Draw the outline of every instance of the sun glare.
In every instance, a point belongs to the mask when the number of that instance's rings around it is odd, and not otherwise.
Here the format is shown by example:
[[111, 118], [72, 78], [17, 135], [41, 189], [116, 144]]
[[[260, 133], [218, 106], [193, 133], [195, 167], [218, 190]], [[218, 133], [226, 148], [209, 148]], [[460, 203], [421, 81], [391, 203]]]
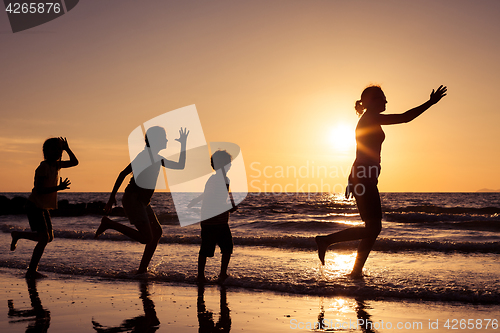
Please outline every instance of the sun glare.
[[355, 130], [349, 126], [345, 124], [339, 124], [330, 130], [329, 134], [329, 142], [335, 150], [339, 151], [346, 152], [352, 149], [355, 145]]
[[349, 271], [353, 268], [354, 262], [356, 258], [356, 252], [352, 252], [354, 253], [345, 254], [335, 253], [334, 256], [331, 256], [327, 259], [329, 259], [329, 263], [327, 265], [331, 268], [335, 270], [343, 272]]

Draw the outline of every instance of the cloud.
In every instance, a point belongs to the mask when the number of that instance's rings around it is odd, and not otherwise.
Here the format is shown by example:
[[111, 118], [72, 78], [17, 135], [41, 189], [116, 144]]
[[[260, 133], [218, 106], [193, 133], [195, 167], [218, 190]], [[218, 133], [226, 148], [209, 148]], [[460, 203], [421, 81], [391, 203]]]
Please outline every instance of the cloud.
[[27, 146], [37, 145], [41, 145], [39, 138], [20, 138], [0, 137], [0, 152], [7, 153], [34, 153], [33, 148]]

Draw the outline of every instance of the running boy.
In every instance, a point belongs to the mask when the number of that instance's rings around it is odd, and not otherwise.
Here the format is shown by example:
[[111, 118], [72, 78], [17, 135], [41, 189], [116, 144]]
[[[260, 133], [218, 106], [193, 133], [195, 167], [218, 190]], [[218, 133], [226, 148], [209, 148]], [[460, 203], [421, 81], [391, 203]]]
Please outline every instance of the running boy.
[[[66, 139], [66, 138], [48, 138], [43, 145], [43, 151], [44, 159], [37, 168], [35, 172], [34, 182], [34, 186], [26, 204], [26, 210], [31, 230], [31, 232], [25, 232], [13, 231], [11, 234], [12, 239], [11, 246], [11, 251], [15, 251], [18, 239], [26, 239], [37, 242], [26, 274], [26, 278], [40, 278], [45, 276], [37, 272], [39, 262], [46, 246], [54, 238], [49, 210], [57, 209], [57, 191], [69, 189], [70, 182], [67, 177], [64, 181], [59, 176], [59, 170], [62, 168], [68, 168], [78, 165], [78, 160], [71, 150]], [[70, 159], [69, 160], [61, 161], [63, 151], [66, 151]]]

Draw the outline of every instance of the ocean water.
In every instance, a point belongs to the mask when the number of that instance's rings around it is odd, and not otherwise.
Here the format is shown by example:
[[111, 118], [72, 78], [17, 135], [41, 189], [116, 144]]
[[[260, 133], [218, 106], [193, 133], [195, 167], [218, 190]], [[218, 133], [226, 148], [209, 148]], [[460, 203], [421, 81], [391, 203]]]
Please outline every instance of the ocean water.
[[[356, 254], [357, 241], [332, 245], [327, 253], [325, 266], [321, 266], [317, 257], [314, 236], [334, 232], [350, 226], [362, 225], [355, 203], [336, 193], [286, 195], [249, 194], [229, 220], [235, 246], [229, 269], [231, 276], [227, 281], [228, 286], [262, 289], [295, 294], [311, 295], [361, 297], [365, 299], [389, 299], [458, 302], [469, 304], [498, 304], [500, 295], [500, 193], [382, 193], [383, 229], [365, 266], [365, 278], [353, 281], [346, 276], [352, 268]], [[138, 267], [144, 247], [113, 231], [108, 231], [97, 240], [92, 237], [102, 218], [98, 213], [72, 216], [54, 216], [52, 220], [56, 239], [48, 245], [39, 266], [40, 271], [82, 276], [95, 276], [108, 280], [136, 278], [133, 273]], [[200, 239], [200, 225], [179, 227], [169, 193], [154, 193], [152, 205], [163, 226], [163, 235], [150, 266], [150, 279], [159, 281], [195, 283]], [[11, 230], [30, 230], [26, 215], [0, 215], [0, 243], [4, 249], [0, 254], [0, 267], [11, 269], [26, 269], [35, 243], [20, 239], [16, 251], [9, 251]], [[61, 193], [58, 199], [85, 206], [92, 202], [107, 200], [109, 193]], [[221, 255], [216, 252], [216, 256], [208, 261], [206, 269], [208, 276], [217, 276]], [[3, 193], [6, 197], [27, 196], [27, 193]], [[128, 223], [124, 216], [110, 217]], [[193, 214], [199, 214], [199, 208], [193, 208]]]

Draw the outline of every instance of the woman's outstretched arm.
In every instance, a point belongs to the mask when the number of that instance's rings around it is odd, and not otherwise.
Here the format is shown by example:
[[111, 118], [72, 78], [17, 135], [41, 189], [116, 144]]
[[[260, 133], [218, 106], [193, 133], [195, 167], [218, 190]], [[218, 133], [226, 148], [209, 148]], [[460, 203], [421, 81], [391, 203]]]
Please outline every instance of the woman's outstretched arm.
[[406, 123], [411, 121], [420, 115], [428, 109], [433, 105], [440, 101], [445, 95], [446, 97], [447, 87], [442, 85], [435, 91], [433, 90], [428, 101], [419, 106], [409, 110], [401, 114], [387, 114], [389, 115], [380, 114], [376, 116], [378, 121], [377, 122], [381, 125], [390, 125], [395, 124]]

